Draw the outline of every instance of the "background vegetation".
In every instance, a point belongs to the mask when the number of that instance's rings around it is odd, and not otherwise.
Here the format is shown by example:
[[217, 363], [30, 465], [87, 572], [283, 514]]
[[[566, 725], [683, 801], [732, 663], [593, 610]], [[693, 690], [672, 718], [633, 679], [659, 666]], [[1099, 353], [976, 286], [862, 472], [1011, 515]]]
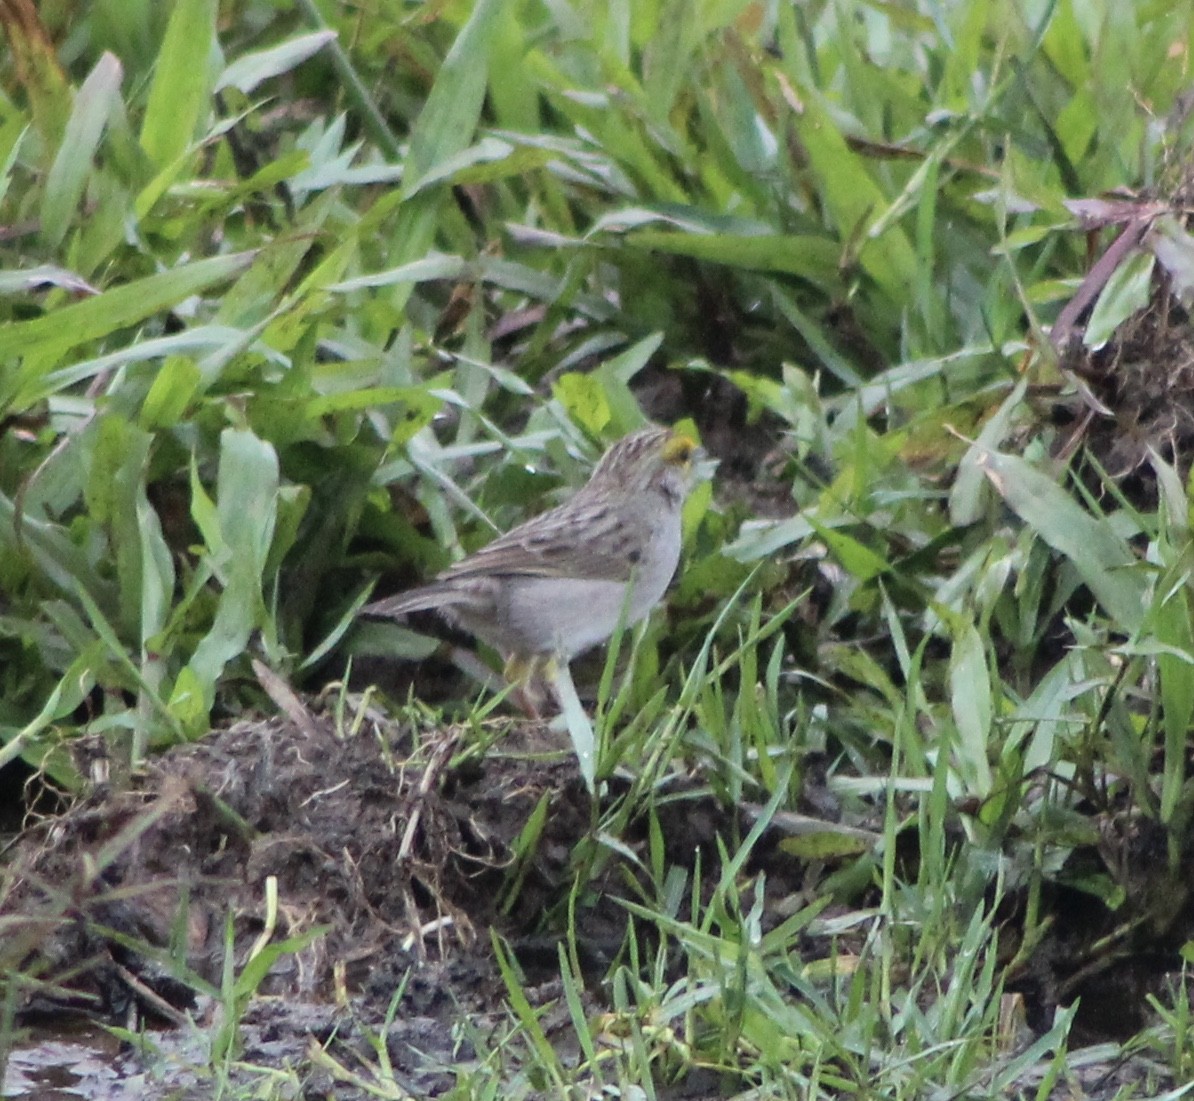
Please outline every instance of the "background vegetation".
[[[639, 903], [660, 955], [611, 979], [605, 997], [627, 1030], [611, 1073], [574, 1008], [581, 1055], [566, 1063], [537, 1041], [535, 1016], [512, 1001], [522, 1087], [617, 1081], [644, 1090], [699, 1065], [790, 1096], [998, 1096], [1015, 1087], [1043, 1097], [1070, 1074], [1073, 987], [1040, 994], [1031, 961], [1081, 900], [1099, 912], [1097, 961], [1134, 960], [1144, 943], [1163, 957], [1135, 1046], [1159, 1059], [1137, 1097], [1190, 1079], [1182, 953], [1189, 957], [1190, 746], [1194, 669], [1185, 425], [1192, 391], [1185, 312], [1194, 248], [1182, 225], [1188, 192], [1191, 3], [1109, 0], [638, 0], [423, 2], [124, 0], [43, 4], [6, 0], [0, 132], [0, 418], [0, 761], [22, 760], [73, 787], [72, 740], [97, 732], [136, 758], [264, 704], [251, 657], [313, 692], [366, 656], [418, 657], [427, 645], [401, 627], [353, 624], [377, 577], [388, 591], [428, 574], [579, 484], [601, 447], [651, 417], [686, 421], [723, 463], [688, 506], [685, 569], [668, 605], [602, 688], [599, 774], [650, 760], [627, 815], [649, 808], [659, 776], [687, 769], [723, 804], [758, 803], [767, 822], [829, 792], [833, 822], [790, 851], [820, 869], [818, 887], [781, 921], [743, 870], [757, 836], [745, 837], [713, 890], [678, 917], [682, 888], [661, 862], [657, 897]], [[1028, 1047], [1000, 1013], [1010, 989], [1035, 990]], [[843, 839], [842, 822], [874, 830], [874, 845]], [[1133, 246], [1089, 276], [1121, 232]], [[793, 946], [812, 931], [821, 949], [802, 960]]]

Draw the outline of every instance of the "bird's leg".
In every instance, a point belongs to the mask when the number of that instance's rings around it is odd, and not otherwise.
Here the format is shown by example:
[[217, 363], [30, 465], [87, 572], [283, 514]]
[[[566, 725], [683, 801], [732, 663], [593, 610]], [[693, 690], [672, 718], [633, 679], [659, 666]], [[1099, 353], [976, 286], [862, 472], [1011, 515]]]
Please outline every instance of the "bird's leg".
[[531, 719], [538, 720], [542, 718], [542, 705], [544, 697], [541, 678], [545, 660], [542, 655], [526, 655], [512, 654], [506, 661], [504, 672], [506, 679], [513, 687], [512, 696], [516, 704]]

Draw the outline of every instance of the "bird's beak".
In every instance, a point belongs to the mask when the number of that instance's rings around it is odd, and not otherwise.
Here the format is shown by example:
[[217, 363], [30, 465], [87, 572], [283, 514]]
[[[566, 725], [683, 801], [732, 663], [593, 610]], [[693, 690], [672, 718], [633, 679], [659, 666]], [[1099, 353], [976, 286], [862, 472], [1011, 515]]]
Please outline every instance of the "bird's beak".
[[711, 480], [721, 460], [711, 457], [704, 447], [697, 447], [692, 456], [692, 475], [695, 482], [702, 482]]

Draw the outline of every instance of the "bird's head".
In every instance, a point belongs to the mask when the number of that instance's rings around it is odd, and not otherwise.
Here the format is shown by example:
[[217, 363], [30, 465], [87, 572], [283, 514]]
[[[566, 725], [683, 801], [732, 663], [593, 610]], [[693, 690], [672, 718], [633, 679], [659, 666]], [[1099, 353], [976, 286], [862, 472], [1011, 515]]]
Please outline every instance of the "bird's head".
[[674, 503], [681, 503], [691, 486], [694, 463], [700, 450], [693, 438], [667, 428], [650, 427], [630, 434], [611, 446], [596, 467], [586, 488], [594, 491], [638, 494], [658, 490]]

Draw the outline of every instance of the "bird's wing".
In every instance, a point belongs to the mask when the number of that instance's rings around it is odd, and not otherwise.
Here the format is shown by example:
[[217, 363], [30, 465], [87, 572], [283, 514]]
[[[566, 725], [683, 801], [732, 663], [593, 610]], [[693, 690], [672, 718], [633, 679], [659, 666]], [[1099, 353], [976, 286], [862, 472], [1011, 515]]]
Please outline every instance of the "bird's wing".
[[625, 582], [630, 579], [645, 537], [640, 530], [642, 525], [599, 502], [580, 504], [574, 501], [525, 522], [444, 571], [438, 579], [445, 581], [484, 575], [559, 578], [580, 578]]

